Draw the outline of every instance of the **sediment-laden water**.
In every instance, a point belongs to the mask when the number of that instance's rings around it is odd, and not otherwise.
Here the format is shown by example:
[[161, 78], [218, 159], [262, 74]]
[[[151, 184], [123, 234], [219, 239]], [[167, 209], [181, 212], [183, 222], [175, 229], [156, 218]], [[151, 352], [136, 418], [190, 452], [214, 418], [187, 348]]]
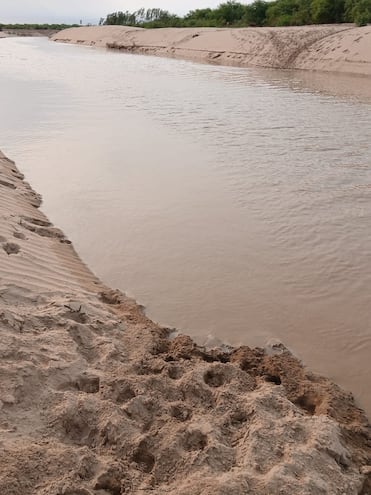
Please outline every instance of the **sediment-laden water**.
[[371, 97], [368, 78], [208, 66], [184, 61], [114, 53], [26, 38], [0, 40], [0, 148], [12, 157], [44, 200], [44, 211], [73, 241], [82, 258], [106, 283], [124, 290], [145, 305], [151, 318], [212, 343], [216, 338], [234, 344], [262, 345], [271, 338], [282, 340], [312, 368], [327, 375], [353, 392], [371, 414], [371, 329], [369, 303], [371, 289]]

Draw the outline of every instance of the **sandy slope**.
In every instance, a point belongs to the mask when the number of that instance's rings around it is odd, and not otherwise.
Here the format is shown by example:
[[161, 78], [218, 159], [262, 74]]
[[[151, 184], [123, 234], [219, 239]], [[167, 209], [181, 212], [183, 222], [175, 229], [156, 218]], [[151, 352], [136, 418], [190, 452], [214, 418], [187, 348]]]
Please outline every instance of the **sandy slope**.
[[371, 494], [371, 450], [370, 427], [363, 413], [354, 405], [352, 397], [327, 380], [309, 373], [281, 345], [270, 349], [268, 354], [261, 349], [207, 350], [198, 347], [186, 336], [174, 336], [148, 319], [134, 302], [102, 285], [79, 259], [61, 231], [52, 226], [39, 209], [41, 199], [25, 182], [13, 163], [0, 153], [0, 495], [70, 495], [171, 494], [208, 495], [269, 494], [302, 495]]
[[51, 38], [56, 41], [91, 45], [114, 48], [130, 52], [186, 58], [206, 62], [247, 67], [252, 66], [276, 68], [294, 68], [371, 75], [371, 26], [359, 28], [345, 24], [343, 25], [331, 25], [272, 28], [219, 29], [213, 28], [177, 28], [148, 30], [116, 26], [109, 26], [74, 28], [61, 31]]

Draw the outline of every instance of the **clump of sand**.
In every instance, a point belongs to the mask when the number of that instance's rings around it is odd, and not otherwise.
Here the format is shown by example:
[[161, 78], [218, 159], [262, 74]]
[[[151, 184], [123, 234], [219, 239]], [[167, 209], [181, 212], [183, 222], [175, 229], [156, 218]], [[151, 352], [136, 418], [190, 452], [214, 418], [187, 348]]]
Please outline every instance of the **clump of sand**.
[[371, 447], [370, 426], [363, 412], [355, 406], [352, 396], [326, 379], [310, 373], [281, 345], [273, 346], [269, 352], [244, 347], [227, 351], [199, 347], [187, 336], [175, 334], [149, 320], [135, 302], [101, 284], [79, 259], [68, 240], [39, 210], [41, 199], [23, 179], [13, 162], [0, 155], [0, 390], [0, 495], [111, 495], [152, 493], [157, 494], [208, 495], [269, 494], [302, 495], [371, 494]]
[[112, 48], [128, 52], [183, 58], [204, 62], [245, 67], [258, 67], [304, 69], [366, 75], [371, 76], [371, 26], [359, 27], [348, 24], [328, 25], [273, 28], [188, 28], [144, 29], [119, 26], [103, 26], [72, 28], [61, 31], [51, 38], [56, 41]]

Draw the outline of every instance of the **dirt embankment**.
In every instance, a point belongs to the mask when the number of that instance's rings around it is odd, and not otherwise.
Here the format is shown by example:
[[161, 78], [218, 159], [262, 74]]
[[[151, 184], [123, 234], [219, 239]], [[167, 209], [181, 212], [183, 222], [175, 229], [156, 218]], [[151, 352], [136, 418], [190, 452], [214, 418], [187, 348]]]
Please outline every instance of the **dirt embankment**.
[[202, 28], [176, 28], [148, 30], [118, 26], [106, 26], [68, 29], [60, 32], [51, 38], [55, 41], [112, 48], [128, 52], [183, 58], [204, 62], [245, 67], [258, 67], [317, 70], [354, 74], [371, 75], [371, 26], [357, 28], [352, 25], [336, 25], [306, 26], [281, 28], [254, 28], [232, 29]]
[[241, 494], [330, 495], [371, 494], [371, 445], [370, 426], [364, 414], [354, 403], [352, 396], [329, 381], [308, 371], [281, 345], [274, 347], [268, 352], [248, 348], [207, 350], [199, 347], [187, 336], [177, 335], [149, 320], [135, 302], [104, 286], [81, 261], [62, 232], [53, 226], [39, 209], [42, 200], [25, 181], [13, 162], [0, 153], [0, 494], [5, 495], [114, 495], [128, 494], [235, 495]]

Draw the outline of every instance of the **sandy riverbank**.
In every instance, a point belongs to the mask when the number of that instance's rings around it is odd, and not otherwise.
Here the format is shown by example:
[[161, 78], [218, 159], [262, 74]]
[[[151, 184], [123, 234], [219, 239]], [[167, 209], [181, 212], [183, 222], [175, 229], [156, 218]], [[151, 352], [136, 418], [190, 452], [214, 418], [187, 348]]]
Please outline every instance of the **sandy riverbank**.
[[367, 494], [371, 493], [371, 445], [370, 426], [363, 412], [356, 407], [351, 396], [329, 381], [309, 372], [281, 345], [267, 350], [246, 348], [206, 350], [197, 346], [186, 336], [171, 336], [170, 331], [149, 320], [135, 302], [104, 286], [81, 261], [62, 232], [51, 225], [39, 208], [41, 199], [24, 180], [14, 163], [0, 153], [0, 388], [0, 494], [5, 495], [113, 495], [142, 493], [195, 495], [220, 494]]
[[361, 27], [360, 28], [345, 24], [339, 25], [306, 26], [279, 28], [254, 28], [232, 29], [202, 28], [176, 28], [148, 30], [118, 26], [109, 26], [74, 28], [62, 31], [51, 37], [55, 41], [113, 48], [128, 52], [183, 58], [204, 62], [245, 67], [257, 67], [316, 70], [365, 75], [371, 76], [371, 26]]

